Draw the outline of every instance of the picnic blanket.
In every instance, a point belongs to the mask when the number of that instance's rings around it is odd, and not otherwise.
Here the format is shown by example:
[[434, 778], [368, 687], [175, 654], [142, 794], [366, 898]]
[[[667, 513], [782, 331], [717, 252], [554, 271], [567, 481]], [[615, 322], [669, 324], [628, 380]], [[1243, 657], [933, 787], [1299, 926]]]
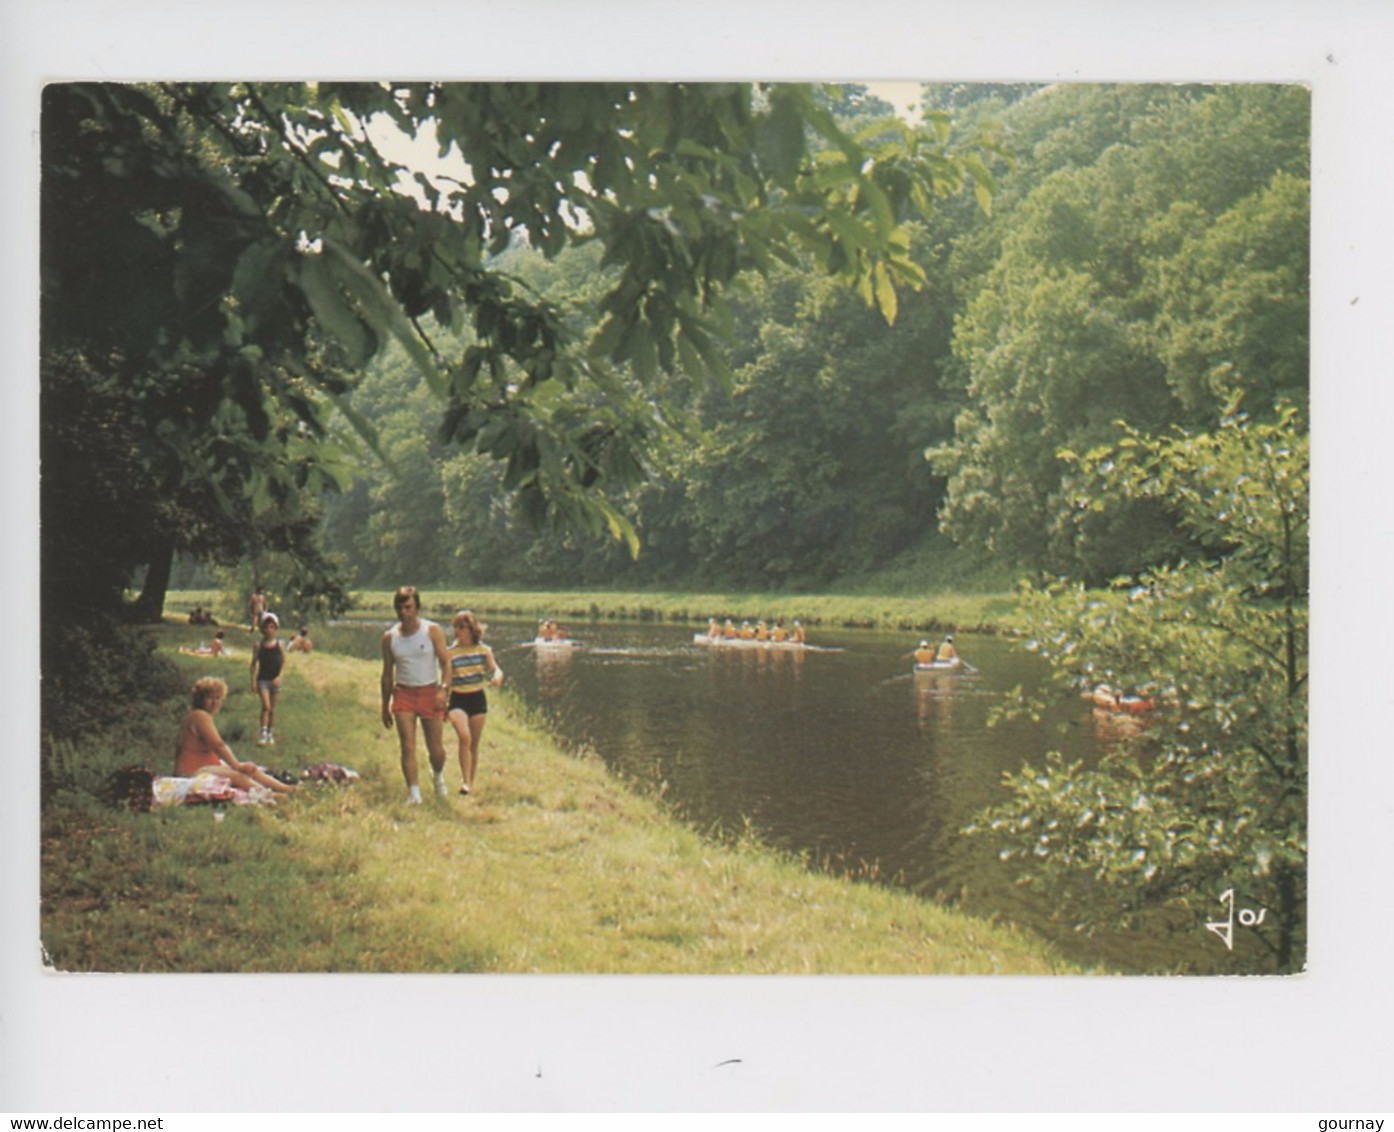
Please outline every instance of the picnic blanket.
[[185, 804], [229, 803], [236, 805], [268, 805], [274, 802], [275, 792], [256, 783], [248, 791], [235, 787], [229, 779], [213, 773], [204, 773], [191, 777], [155, 776], [153, 783], [153, 800], [155, 805], [166, 806]]
[[[145, 811], [155, 806], [198, 804], [268, 805], [275, 801], [275, 792], [258, 784], [246, 790], [235, 787], [231, 780], [218, 774], [211, 768], [191, 777], [157, 775], [147, 766], [134, 764], [122, 768], [111, 776], [103, 793], [109, 804]], [[330, 761], [321, 761], [303, 770], [300, 776], [306, 783], [348, 785], [362, 778], [358, 771]], [[268, 771], [271, 775], [288, 784], [295, 781], [294, 773], [284, 771]]]

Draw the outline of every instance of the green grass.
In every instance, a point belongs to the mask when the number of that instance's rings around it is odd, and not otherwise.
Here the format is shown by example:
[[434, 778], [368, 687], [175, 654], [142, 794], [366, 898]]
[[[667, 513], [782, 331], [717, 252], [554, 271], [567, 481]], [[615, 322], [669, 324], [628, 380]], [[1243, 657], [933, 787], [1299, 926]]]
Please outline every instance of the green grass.
[[[461, 608], [476, 606], [496, 616], [547, 617], [576, 621], [608, 619], [669, 622], [704, 625], [709, 617], [744, 619], [780, 619], [787, 627], [796, 617], [807, 626], [870, 628], [917, 632], [958, 631], [1000, 632], [1017, 602], [1011, 593], [970, 595], [945, 592], [914, 597], [890, 597], [882, 595], [796, 595], [782, 594], [570, 591], [520, 592], [500, 590], [428, 590], [423, 591], [425, 609], [430, 616], [443, 617]], [[391, 591], [364, 591], [356, 595], [358, 609], [391, 617]]]
[[[975, 920], [899, 891], [820, 874], [744, 835], [727, 844], [700, 834], [606, 771], [597, 759], [564, 754], [506, 693], [493, 697], [475, 795], [406, 807], [394, 736], [380, 725], [376, 664], [322, 651], [290, 658], [278, 720], [278, 746], [257, 753], [268, 763], [297, 769], [326, 757], [358, 769], [365, 777], [353, 786], [311, 788], [275, 808], [234, 807], [220, 823], [206, 807], [188, 806], [141, 814], [109, 808], [92, 795], [109, 771], [141, 754], [159, 771], [167, 769], [185, 700], [172, 695], [145, 718], [142, 750], [138, 726], [128, 724], [118, 745], [94, 742], [53, 761], [42, 819], [42, 938], [50, 964], [68, 971], [240, 971], [782, 973], [1078, 973], [1046, 943], [1009, 925]], [[156, 633], [186, 679], [218, 671], [233, 689], [218, 724], [240, 754], [252, 754], [257, 704], [246, 684], [245, 660], [195, 660], [175, 653], [201, 631], [169, 624]], [[449, 742], [451, 789], [459, 779]]]

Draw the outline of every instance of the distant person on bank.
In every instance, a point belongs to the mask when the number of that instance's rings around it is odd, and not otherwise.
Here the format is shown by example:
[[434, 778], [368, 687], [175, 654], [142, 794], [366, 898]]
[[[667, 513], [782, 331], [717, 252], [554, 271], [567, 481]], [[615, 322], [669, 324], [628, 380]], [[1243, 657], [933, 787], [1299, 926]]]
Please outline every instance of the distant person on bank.
[[416, 587], [400, 587], [393, 598], [398, 621], [382, 638], [381, 713], [384, 727], [396, 727], [399, 740], [402, 772], [408, 789], [407, 804], [421, 803], [416, 754], [417, 721], [424, 734], [436, 792], [443, 797], [449, 795], [443, 774], [446, 758], [443, 742], [443, 730], [448, 702], [450, 666], [445, 637], [439, 625], [420, 617], [421, 599]]
[[262, 615], [260, 626], [262, 638], [254, 649], [249, 668], [252, 689], [260, 700], [260, 727], [257, 746], [274, 745], [274, 733], [276, 709], [280, 693], [286, 654], [282, 643], [278, 636], [279, 620], [275, 613], [268, 612]]
[[247, 604], [248, 621], [252, 631], [257, 631], [261, 626], [262, 618], [269, 608], [269, 599], [263, 586], [257, 586], [249, 598]]

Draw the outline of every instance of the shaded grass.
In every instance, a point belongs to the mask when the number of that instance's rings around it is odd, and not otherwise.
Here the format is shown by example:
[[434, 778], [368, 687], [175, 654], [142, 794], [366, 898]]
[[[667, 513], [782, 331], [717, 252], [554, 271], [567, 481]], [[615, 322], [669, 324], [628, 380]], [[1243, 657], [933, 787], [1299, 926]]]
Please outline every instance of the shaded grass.
[[[596, 758], [563, 754], [506, 693], [492, 698], [475, 795], [405, 806], [395, 740], [378, 719], [377, 667], [370, 662], [321, 652], [290, 658], [270, 763], [297, 768], [328, 757], [365, 775], [355, 786], [308, 789], [274, 809], [234, 808], [220, 824], [201, 806], [138, 815], [101, 806], [88, 789], [102, 765], [117, 766], [131, 753], [91, 749], [93, 769], [66, 783], [45, 808], [42, 820], [42, 938], [52, 966], [71, 971], [287, 971], [669, 973], [1044, 973], [1077, 971], [1031, 933], [967, 917], [902, 892], [810, 872], [799, 859], [763, 848], [751, 832], [726, 845], [703, 836], [609, 774]], [[225, 735], [252, 733], [257, 703], [244, 683], [246, 663], [192, 660], [173, 651], [197, 630], [168, 626], [160, 641], [189, 679], [218, 670], [234, 689], [218, 720]], [[152, 761], [165, 770], [183, 704], [175, 701], [152, 711], [147, 730]], [[459, 784], [451, 742], [447, 778]]]

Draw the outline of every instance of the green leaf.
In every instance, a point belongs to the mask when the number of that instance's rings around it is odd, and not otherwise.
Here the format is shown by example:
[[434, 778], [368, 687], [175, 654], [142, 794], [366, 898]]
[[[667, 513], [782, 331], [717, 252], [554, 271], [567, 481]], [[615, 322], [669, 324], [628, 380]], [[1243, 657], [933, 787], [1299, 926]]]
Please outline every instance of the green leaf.
[[439, 395], [445, 396], [447, 385], [434, 356], [405, 317], [379, 278], [337, 241], [326, 237], [324, 241], [325, 254], [331, 257], [342, 270], [341, 277], [353, 288], [365, 315], [396, 338], [405, 349], [432, 389]]
[[874, 269], [875, 277], [875, 294], [877, 304], [888, 325], [894, 324], [898, 311], [898, 302], [896, 292], [884, 263], [877, 262]]
[[757, 152], [762, 164], [779, 183], [791, 184], [799, 171], [804, 153], [804, 121], [791, 99], [776, 89], [769, 113], [760, 117], [757, 135]]
[[376, 348], [377, 342], [341, 289], [321, 256], [307, 255], [300, 258], [297, 281], [316, 319], [325, 333], [344, 348], [353, 366], [361, 366], [371, 357]]

